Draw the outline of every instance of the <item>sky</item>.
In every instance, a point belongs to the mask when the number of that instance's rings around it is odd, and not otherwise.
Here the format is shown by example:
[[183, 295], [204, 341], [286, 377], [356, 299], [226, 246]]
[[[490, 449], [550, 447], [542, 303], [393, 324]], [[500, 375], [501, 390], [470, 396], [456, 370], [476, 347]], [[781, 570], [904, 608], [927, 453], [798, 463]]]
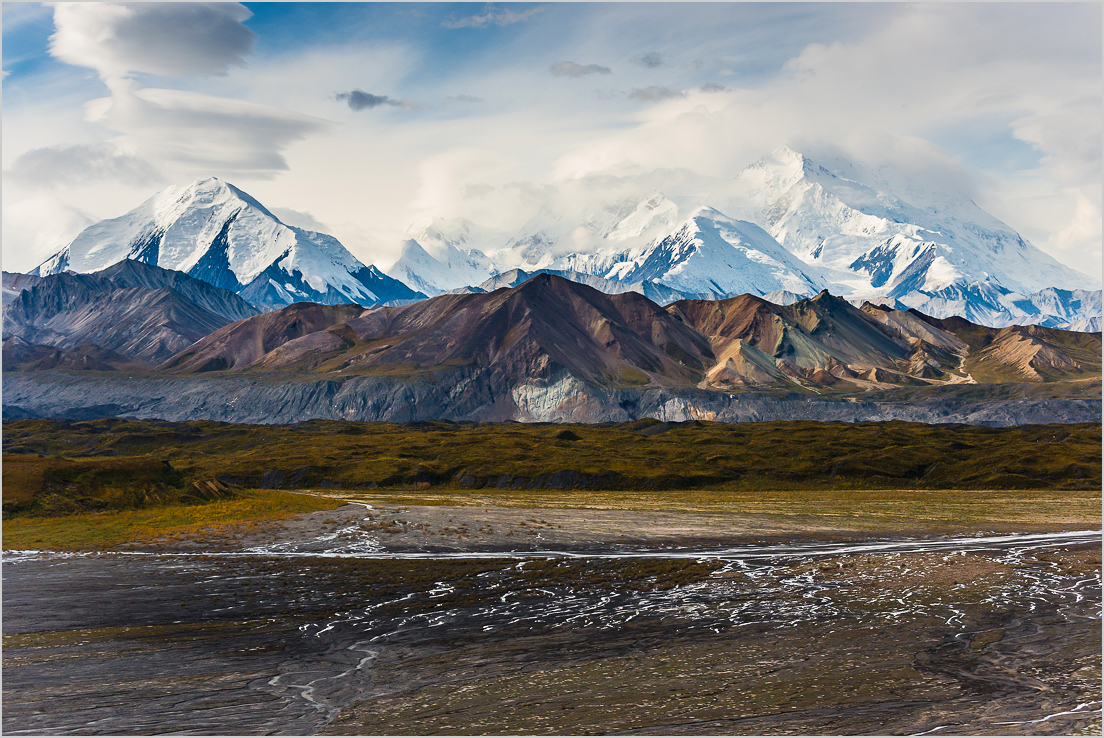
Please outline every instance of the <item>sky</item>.
[[964, 193], [1059, 261], [1099, 278], [1101, 267], [1102, 20], [1100, 3], [503, 3], [489, 4], [357, 3], [16, 3], [3, 4], [3, 269], [31, 270], [95, 220], [120, 216], [166, 186], [218, 175], [251, 194], [287, 223], [333, 234], [364, 262], [388, 268], [411, 229], [432, 219], [462, 219], [507, 235], [541, 212], [659, 190], [681, 203], [707, 204], [708, 193], [783, 143], [810, 155], [826, 150]]

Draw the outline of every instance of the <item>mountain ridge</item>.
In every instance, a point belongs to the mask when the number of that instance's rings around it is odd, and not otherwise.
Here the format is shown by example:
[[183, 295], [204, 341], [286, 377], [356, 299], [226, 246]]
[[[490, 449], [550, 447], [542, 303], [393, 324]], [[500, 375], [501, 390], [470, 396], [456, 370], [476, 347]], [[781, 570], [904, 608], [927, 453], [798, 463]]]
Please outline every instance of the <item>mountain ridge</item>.
[[622, 282], [659, 298], [681, 295], [720, 298], [740, 294], [812, 296], [826, 287], [856, 303], [882, 302], [940, 317], [959, 315], [992, 326], [1029, 323], [1094, 331], [1101, 325], [1100, 281], [1062, 266], [962, 195], [929, 192], [836, 157], [821, 162], [783, 146], [750, 165], [689, 210], [657, 190], [635, 197], [545, 207], [514, 235], [494, 233], [464, 219], [425, 219], [411, 228], [399, 259], [384, 273], [359, 261], [331, 236], [284, 225], [257, 200], [234, 186], [213, 178], [162, 191], [126, 215], [92, 225], [38, 269], [39, 274], [70, 269], [80, 272], [123, 258], [158, 262], [234, 291], [263, 309], [275, 309], [297, 301], [395, 305], [450, 291], [468, 291], [507, 272], [556, 272], [619, 294]]
[[382, 303], [397, 299], [415, 299], [423, 296], [371, 266], [364, 266], [334, 237], [284, 224], [252, 196], [228, 183], [213, 177], [182, 187], [169, 187], [122, 216], [90, 225], [66, 246], [31, 272], [40, 277], [69, 270], [82, 273], [97, 271], [127, 258], [186, 273], [209, 283], [241, 294], [255, 304], [270, 309], [298, 301]]
[[[866, 303], [861, 309], [825, 291], [782, 307], [750, 294], [718, 301], [682, 300], [664, 308], [634, 291], [613, 296], [552, 274], [540, 274], [517, 286], [473, 294], [447, 294], [408, 305], [388, 307], [299, 303], [222, 326], [151, 369], [122, 373], [107, 354], [83, 343], [65, 355], [6, 340], [4, 357], [17, 357], [24, 371], [5, 371], [5, 415], [12, 417], [153, 417], [282, 422], [318, 417], [407, 421], [428, 418], [557, 422], [603, 422], [649, 417], [665, 420], [709, 419], [736, 422], [769, 418], [860, 420], [897, 418], [935, 422], [1006, 423], [1080, 421], [1099, 412], [1101, 335], [1034, 327], [989, 328], [958, 318], [941, 319]], [[47, 279], [70, 282], [83, 276], [69, 274]]]
[[637, 292], [609, 295], [577, 282], [544, 272], [517, 286], [486, 293], [447, 294], [406, 306], [363, 309], [355, 306], [298, 305], [226, 326], [163, 364], [161, 370], [177, 374], [229, 371], [386, 375], [443, 379], [462, 369], [492, 373], [509, 392], [532, 381], [549, 385], [568, 380], [598, 386], [695, 387], [716, 392], [738, 388], [857, 394], [899, 386], [936, 386], [977, 383], [976, 372], [984, 372], [986, 382], [1088, 380], [1100, 374], [1100, 336], [1039, 327], [988, 328], [960, 318], [943, 319], [866, 303], [860, 308], [826, 291], [782, 307], [750, 294], [719, 300], [680, 300], [663, 308]]
[[68, 350], [82, 344], [91, 344], [134, 361], [157, 364], [199, 339], [224, 325], [256, 316], [259, 311], [234, 293], [181, 273], [125, 259], [103, 270], [89, 274], [66, 272], [37, 279], [30, 287], [21, 291], [3, 308], [3, 332], [5, 339], [16, 337], [29, 344]]

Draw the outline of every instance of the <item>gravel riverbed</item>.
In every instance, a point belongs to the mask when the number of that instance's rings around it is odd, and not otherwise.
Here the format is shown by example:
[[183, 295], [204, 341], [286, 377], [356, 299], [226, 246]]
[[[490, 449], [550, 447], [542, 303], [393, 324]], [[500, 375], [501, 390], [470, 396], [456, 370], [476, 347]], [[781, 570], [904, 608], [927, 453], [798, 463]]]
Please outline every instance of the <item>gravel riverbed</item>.
[[848, 530], [746, 530], [738, 519], [681, 513], [383, 505], [351, 505], [264, 528], [95, 553], [5, 552], [3, 570], [3, 731], [8, 734], [318, 734], [637, 733], [646, 734], [1100, 734], [1101, 532], [879, 537]]

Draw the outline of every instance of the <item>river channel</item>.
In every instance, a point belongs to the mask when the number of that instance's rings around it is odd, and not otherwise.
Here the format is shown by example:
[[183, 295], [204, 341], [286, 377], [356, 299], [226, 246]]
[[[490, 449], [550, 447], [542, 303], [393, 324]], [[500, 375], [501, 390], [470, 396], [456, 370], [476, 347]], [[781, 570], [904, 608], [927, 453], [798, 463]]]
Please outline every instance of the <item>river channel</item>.
[[1045, 734], [1098, 730], [1100, 713], [1101, 531], [854, 541], [806, 540], [755, 545], [572, 550], [388, 551], [376, 535], [353, 526], [305, 541], [268, 544], [221, 552], [6, 552], [3, 561], [3, 729], [5, 734], [432, 734], [495, 733], [818, 734]]

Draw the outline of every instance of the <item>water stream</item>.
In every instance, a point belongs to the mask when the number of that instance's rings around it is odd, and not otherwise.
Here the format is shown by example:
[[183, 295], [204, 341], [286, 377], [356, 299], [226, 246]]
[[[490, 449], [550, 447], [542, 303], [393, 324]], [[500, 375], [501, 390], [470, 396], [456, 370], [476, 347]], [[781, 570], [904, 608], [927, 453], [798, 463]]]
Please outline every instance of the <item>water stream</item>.
[[[366, 532], [353, 526], [303, 543], [263, 546], [240, 552], [194, 553], [107, 552], [70, 554], [42, 551], [12, 551], [3, 557], [5, 661], [3, 732], [8, 733], [315, 733], [350, 705], [397, 689], [374, 679], [376, 664], [480, 642], [501, 644], [520, 637], [555, 639], [566, 633], [584, 633], [597, 646], [628, 631], [664, 638], [730, 633], [737, 638], [742, 629], [793, 628], [836, 621], [843, 628], [901, 625], [923, 619], [936, 621], [965, 644], [979, 632], [978, 612], [1015, 613], [1022, 619], [1046, 612], [1047, 623], [1101, 620], [1101, 572], [1073, 574], [1037, 553], [1101, 542], [1102, 531], [850, 542], [812, 542], [724, 547], [580, 551], [390, 552]], [[912, 554], [935, 555], [949, 565], [958, 557], [981, 554], [988, 566], [1016, 572], [979, 593], [967, 582], [931, 587], [922, 578], [907, 586], [883, 586], [888, 568], [907, 578]], [[617, 580], [635, 563], [657, 561], [713, 562], [711, 574], [666, 589]], [[1003, 725], [1016, 726], [1101, 710], [1098, 700], [1058, 706], [1041, 700], [1038, 714], [1018, 713]], [[526, 561], [554, 560], [569, 579], [534, 576]], [[866, 562], [845, 576], [829, 576], [812, 564], [829, 560], [843, 566]], [[587, 573], [608, 566], [612, 576], [584, 582]], [[932, 734], [969, 724], [949, 722], [923, 731]], [[431, 566], [433, 576], [413, 582]]]

